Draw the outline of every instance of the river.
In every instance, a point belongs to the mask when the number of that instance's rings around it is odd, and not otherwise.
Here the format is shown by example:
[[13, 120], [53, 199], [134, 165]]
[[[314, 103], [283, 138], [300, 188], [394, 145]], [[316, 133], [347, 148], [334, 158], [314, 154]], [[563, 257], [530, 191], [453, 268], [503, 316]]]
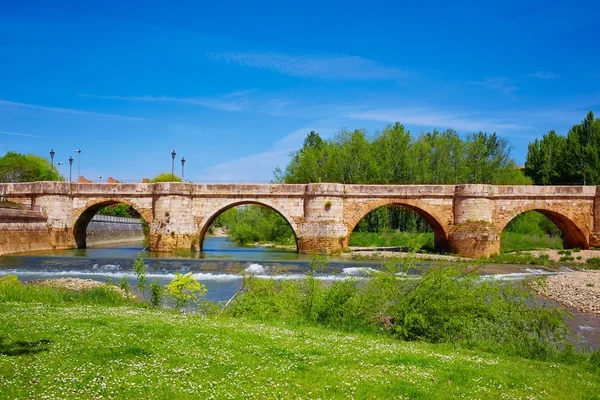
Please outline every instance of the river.
[[[214, 301], [227, 301], [238, 289], [242, 283], [241, 272], [251, 273], [267, 279], [293, 279], [304, 275], [310, 271], [311, 256], [299, 254], [293, 251], [277, 249], [263, 246], [242, 247], [234, 244], [225, 237], [207, 237], [204, 242], [204, 252], [195, 254], [191, 257], [181, 257], [171, 253], [156, 253], [145, 250], [143, 242], [128, 243], [107, 247], [40, 252], [0, 257], [0, 276], [14, 274], [24, 281], [69, 277], [105, 281], [109, 278], [116, 282], [125, 276], [134, 286], [133, 260], [141, 253], [147, 265], [148, 281], [156, 280], [161, 285], [165, 285], [174, 277], [176, 272], [192, 274], [208, 288], [206, 299]], [[362, 261], [333, 256], [328, 258], [327, 266], [316, 275], [321, 279], [334, 281], [352, 276], [363, 276], [381, 267], [383, 261]], [[566, 320], [570, 330], [581, 338], [576, 346], [600, 348], [600, 317], [570, 309], [576, 318]], [[483, 270], [499, 279], [510, 280], [559, 273], [555, 270], [543, 268], [527, 268], [521, 265], [496, 266]], [[421, 262], [408, 274], [419, 274], [421, 268], [427, 268], [431, 263]]]

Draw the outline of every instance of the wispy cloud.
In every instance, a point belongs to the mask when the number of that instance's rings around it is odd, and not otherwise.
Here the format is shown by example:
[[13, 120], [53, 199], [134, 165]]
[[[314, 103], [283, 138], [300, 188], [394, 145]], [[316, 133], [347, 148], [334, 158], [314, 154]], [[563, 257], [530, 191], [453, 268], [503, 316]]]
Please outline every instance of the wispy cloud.
[[299, 55], [271, 52], [237, 52], [215, 53], [208, 54], [210, 59], [218, 61], [223, 61], [247, 67], [271, 70], [287, 75], [308, 78], [315, 78], [332, 81], [345, 80], [399, 80], [407, 78], [411, 73], [396, 67], [387, 65], [361, 57], [341, 55]]
[[388, 123], [399, 122], [404, 124], [428, 127], [436, 127], [441, 129], [448, 128], [452, 128], [457, 130], [470, 132], [477, 131], [496, 131], [500, 132], [529, 130], [534, 128], [532, 126], [524, 125], [501, 119], [483, 118], [477, 116], [459, 113], [442, 112], [426, 108], [402, 108], [398, 109], [379, 109], [351, 112], [345, 115], [353, 119], [362, 120], [379, 121]]
[[78, 115], [82, 115], [104, 117], [121, 119], [137, 121], [154, 121], [150, 119], [126, 116], [114, 114], [110, 114], [87, 111], [76, 109], [54, 107], [23, 103], [16, 102], [4, 100], [0, 100], [0, 106], [4, 106], [20, 108], [31, 109], [43, 111]]
[[43, 138], [43, 136], [29, 134], [12, 132], [2, 131], [0, 131], [0, 134], [18, 136], [28, 137], [37, 138]]
[[560, 75], [554, 73], [539, 71], [537, 72], [529, 75], [530, 77], [547, 80], [552, 79], [556, 79], [560, 78]]
[[185, 104], [195, 105], [218, 110], [229, 111], [242, 111], [248, 108], [249, 100], [247, 95], [253, 91], [250, 90], [228, 93], [218, 97], [210, 98], [196, 97], [198, 98], [182, 97], [160, 96], [130, 96], [108, 95], [79, 94], [79, 97], [112, 100], [117, 100], [133, 102], [171, 102]]
[[481, 86], [491, 90], [495, 90], [510, 96], [519, 89], [516, 85], [510, 78], [502, 77], [491, 77], [493, 78], [488, 78], [482, 81], [474, 82], [470, 82], [471, 84]]

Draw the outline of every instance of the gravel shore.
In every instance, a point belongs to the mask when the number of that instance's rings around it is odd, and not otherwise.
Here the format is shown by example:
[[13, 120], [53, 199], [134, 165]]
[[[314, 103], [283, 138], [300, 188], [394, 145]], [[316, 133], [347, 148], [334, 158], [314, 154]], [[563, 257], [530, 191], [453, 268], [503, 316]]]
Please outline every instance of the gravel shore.
[[547, 277], [545, 281], [545, 285], [541, 287], [533, 281], [532, 285], [537, 292], [543, 295], [559, 302], [566, 306], [575, 308], [580, 311], [592, 313], [600, 315], [600, 271], [576, 271]]

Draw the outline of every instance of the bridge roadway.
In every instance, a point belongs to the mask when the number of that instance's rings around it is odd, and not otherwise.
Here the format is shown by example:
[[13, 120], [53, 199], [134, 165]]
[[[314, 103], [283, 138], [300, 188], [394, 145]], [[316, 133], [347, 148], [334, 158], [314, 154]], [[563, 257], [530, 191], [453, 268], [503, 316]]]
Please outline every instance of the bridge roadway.
[[201, 249], [204, 237], [212, 221], [226, 209], [243, 204], [260, 204], [276, 210], [288, 221], [296, 236], [298, 251], [302, 253], [341, 251], [347, 247], [350, 235], [357, 223], [369, 212], [381, 206], [399, 205], [419, 213], [430, 223], [434, 232], [436, 246], [467, 257], [489, 256], [499, 252], [501, 232], [510, 220], [528, 210], [539, 211], [551, 219], [563, 232], [566, 246], [585, 249], [591, 246], [600, 246], [600, 186], [506, 186], [484, 185], [347, 185], [330, 183], [306, 184], [260, 184], [120, 183], [84, 184], [61, 182], [36, 182], [15, 184], [0, 184], [0, 193], [4, 192], [8, 200], [41, 207], [47, 219], [49, 242], [52, 248], [61, 249], [86, 246], [86, 228], [95, 213], [107, 205], [123, 203], [134, 207], [150, 225], [150, 249], [157, 251], [171, 251], [178, 248]]

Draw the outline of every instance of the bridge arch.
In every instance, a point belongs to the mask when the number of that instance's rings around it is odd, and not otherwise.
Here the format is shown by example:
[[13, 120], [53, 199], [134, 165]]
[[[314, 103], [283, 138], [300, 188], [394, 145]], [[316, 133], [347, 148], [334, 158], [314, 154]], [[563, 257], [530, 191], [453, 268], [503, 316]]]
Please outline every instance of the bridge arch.
[[199, 250], [203, 251], [203, 242], [210, 226], [217, 217], [224, 212], [232, 208], [243, 205], [257, 205], [266, 207], [278, 213], [285, 219], [292, 229], [296, 246], [296, 251], [298, 251], [298, 235], [299, 229], [295, 221], [287, 215], [287, 213], [278, 206], [269, 201], [250, 199], [246, 199], [240, 200], [238, 199], [229, 201], [228, 202], [210, 210], [203, 219], [199, 221]]
[[77, 248], [86, 248], [87, 230], [88, 224], [97, 213], [105, 207], [117, 204], [125, 204], [136, 210], [149, 225], [153, 219], [152, 211], [148, 209], [140, 207], [130, 200], [123, 198], [107, 198], [105, 199], [97, 199], [88, 201], [84, 207], [73, 211], [72, 218], [73, 234]]
[[503, 232], [509, 222], [518, 216], [528, 211], [534, 211], [538, 212], [546, 217], [556, 225], [563, 235], [563, 241], [565, 248], [578, 248], [585, 249], [589, 248], [589, 241], [585, 232], [568, 216], [556, 210], [548, 208], [541, 207], [538, 205], [529, 205], [521, 208], [503, 219], [496, 225], [499, 232]]
[[378, 208], [388, 206], [399, 206], [414, 212], [421, 216], [429, 223], [434, 234], [435, 247], [440, 250], [446, 250], [449, 246], [448, 236], [449, 228], [449, 224], [445, 220], [444, 215], [433, 207], [419, 200], [413, 199], [397, 199], [392, 198], [373, 201], [364, 203], [353, 209], [349, 208], [344, 218], [344, 222], [348, 231], [347, 244], [350, 240], [350, 236], [360, 221], [368, 214], [372, 211]]

